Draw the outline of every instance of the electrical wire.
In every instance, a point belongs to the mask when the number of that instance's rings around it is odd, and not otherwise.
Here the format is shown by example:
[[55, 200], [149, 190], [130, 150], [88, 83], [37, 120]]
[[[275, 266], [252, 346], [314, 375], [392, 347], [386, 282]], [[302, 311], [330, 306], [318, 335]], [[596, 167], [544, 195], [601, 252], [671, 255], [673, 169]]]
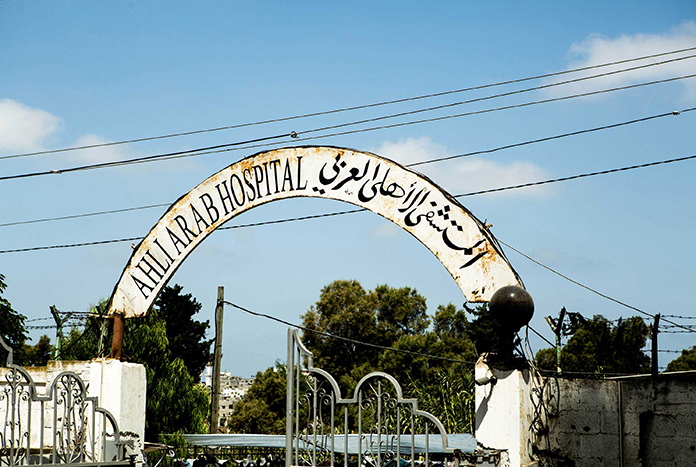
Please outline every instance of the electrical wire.
[[0, 159], [6, 159], [64, 152], [127, 144], [148, 141], [220, 131], [274, 123], [357, 110], [442, 96], [505, 85], [546, 78], [622, 64], [696, 50], [696, 46], [677, 50], [617, 61], [556, 72], [487, 84], [405, 98], [391, 100], [368, 104], [310, 113], [233, 125], [154, 136], [112, 142], [27, 153], [2, 156]]
[[[652, 318], [654, 319], [655, 315], [644, 311], [636, 307], [602, 293], [561, 273], [558, 271], [540, 262], [496, 237], [499, 242], [532, 262], [572, 283], [589, 291], [603, 298]], [[678, 324], [666, 319], [661, 319], [664, 321], [675, 326], [676, 327], [684, 329], [686, 331], [671, 331], [674, 332], [691, 332], [696, 333], [696, 330]], [[661, 331], [665, 333], [670, 331]]]
[[85, 165], [61, 169], [56, 169], [45, 171], [0, 177], [0, 181], [5, 180], [24, 178], [44, 175], [59, 174], [96, 169], [118, 167], [131, 164], [147, 162], [155, 160], [166, 160], [174, 158], [196, 155], [201, 151], [212, 151], [212, 153], [216, 150], [220, 151], [220, 148], [228, 148], [258, 142], [272, 140], [287, 137], [296, 138], [296, 132], [290, 132], [290, 133], [253, 139], [240, 142], [229, 143], [201, 148], [153, 155], [135, 158], [119, 161], [112, 161]]
[[5, 223], [0, 223], [0, 227], [4, 227], [47, 222], [52, 221], [64, 220], [89, 217], [102, 215], [119, 213], [150, 209], [160, 207], [166, 207], [171, 205], [171, 203], [163, 203], [159, 204], [155, 204], [143, 206], [126, 208], [79, 214], [56, 217], [13, 222]]
[[[293, 132], [283, 135], [261, 138], [251, 141], [258, 141], [276, 139], [285, 136], [294, 137], [298, 142], [386, 129], [462, 117], [518, 108], [588, 96], [658, 84], [696, 77], [696, 73], [676, 77], [582, 93], [535, 101], [444, 116], [353, 130], [302, 138], [298, 135], [310, 133], [316, 130], [309, 130], [302, 132]], [[253, 144], [242, 146], [243, 142], [239, 142], [215, 146], [222, 149], [203, 148], [185, 151], [153, 155], [121, 161], [114, 161], [68, 168], [4, 176], [0, 177], [1, 181], [39, 176], [60, 174], [88, 170], [117, 167], [134, 164], [214, 154], [236, 150], [247, 149], [269, 146], [269, 143]], [[279, 143], [270, 143], [271, 147]], [[346, 126], [342, 124], [338, 126]]]
[[[458, 198], [490, 193], [561, 182], [572, 180], [649, 167], [691, 160], [696, 159], [696, 155], [692, 155], [684, 157], [607, 170], [582, 174], [566, 177], [528, 183], [455, 195], [453, 197]], [[0, 254], [67, 248], [87, 246], [142, 240], [145, 237], [130, 237], [126, 238], [59, 245], [32, 247], [18, 249], [0, 250]], [[331, 217], [345, 214], [368, 211], [365, 208], [359, 209], [314, 215], [255, 223], [236, 226], [224, 227], [219, 228], [216, 230], [223, 230], [246, 227], [265, 225], [277, 224], [295, 221]], [[522, 255], [525, 255], [509, 245], [505, 244]], [[653, 317], [655, 316], [645, 313], [649, 316]], [[546, 266], [542, 266], [554, 271]], [[673, 324], [669, 320], [664, 320]]]
[[691, 55], [662, 62], [657, 62], [630, 68], [613, 71], [559, 82], [542, 85], [486, 96], [419, 109], [366, 119], [340, 124], [332, 125], [297, 133], [300, 135], [329, 130], [350, 126], [417, 114], [447, 108], [504, 97], [560, 86], [613, 75], [637, 70], [649, 67], [663, 65], [674, 61], [678, 61], [696, 57], [696, 55]]
[[401, 349], [369, 343], [348, 338], [328, 333], [294, 324], [276, 317], [261, 313], [255, 312], [230, 302], [224, 300], [219, 302], [232, 307], [252, 315], [265, 318], [294, 328], [324, 336], [333, 339], [341, 340], [347, 342], [358, 345], [405, 354], [433, 359], [455, 363], [461, 363], [475, 366], [476, 362], [462, 360], [436, 356], [428, 354]]
[[[433, 159], [407, 164], [406, 167], [414, 167], [422, 165], [478, 155], [487, 154], [518, 147], [574, 136], [605, 130], [648, 121], [669, 116], [676, 116], [696, 110], [696, 107], [692, 107], [681, 110], [662, 113], [636, 119], [560, 134], [517, 143], [510, 144], [490, 149], [476, 151]], [[171, 203], [161, 203], [151, 205], [111, 210], [57, 217], [6, 223], [0, 223], [0, 227], [20, 225], [61, 220], [81, 218], [109, 214], [127, 212], [162, 207], [166, 207], [171, 205]], [[346, 211], [349, 212], [359, 212], [357, 211]]]
[[527, 325], [528, 328], [532, 331], [539, 337], [543, 340], [550, 345], [555, 348], [556, 344], [555, 344], [550, 341], [537, 331], [533, 328], [531, 326]]

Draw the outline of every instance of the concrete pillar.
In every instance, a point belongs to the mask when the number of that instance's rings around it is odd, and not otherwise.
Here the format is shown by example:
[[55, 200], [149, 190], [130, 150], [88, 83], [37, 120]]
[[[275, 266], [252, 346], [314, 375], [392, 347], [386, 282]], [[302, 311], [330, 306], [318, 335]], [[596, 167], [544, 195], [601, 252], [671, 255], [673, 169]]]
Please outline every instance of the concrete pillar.
[[536, 465], [532, 458], [530, 428], [532, 417], [531, 384], [529, 370], [503, 369], [490, 368], [484, 360], [485, 354], [477, 363], [475, 369], [475, 379], [486, 384], [477, 384], [475, 392], [476, 406], [476, 417], [475, 436], [477, 441], [488, 448], [506, 450], [511, 467]]
[[142, 364], [127, 363], [114, 359], [98, 359], [90, 362], [89, 383], [89, 390], [90, 396], [98, 396], [100, 406], [108, 410], [116, 419], [122, 432], [127, 432], [135, 434], [144, 442], [145, 428], [146, 397], [146, 373], [145, 368]]

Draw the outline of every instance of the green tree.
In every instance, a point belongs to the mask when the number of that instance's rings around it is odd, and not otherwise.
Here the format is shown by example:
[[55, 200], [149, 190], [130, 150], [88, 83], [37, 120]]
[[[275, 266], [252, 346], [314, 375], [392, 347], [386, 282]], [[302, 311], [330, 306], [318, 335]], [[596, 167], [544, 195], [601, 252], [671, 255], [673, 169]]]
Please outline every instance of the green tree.
[[155, 306], [158, 310], [158, 315], [165, 323], [170, 352], [176, 357], [181, 358], [189, 373], [196, 382], [200, 382], [200, 377], [206, 366], [211, 360], [211, 345], [214, 339], [206, 340], [206, 333], [210, 326], [207, 320], [203, 322], [192, 319], [201, 309], [202, 305], [190, 294], [181, 294], [183, 287], [177, 284], [172, 287], [165, 286], [155, 301]]
[[[122, 354], [125, 361], [143, 364], [146, 369], [147, 387], [145, 440], [156, 441], [161, 434], [201, 433], [207, 430], [209, 407], [209, 396], [207, 390], [198, 384], [202, 370], [210, 358], [210, 340], [205, 340], [205, 332], [209, 326], [208, 322], [199, 322], [194, 319], [202, 306], [189, 294], [182, 294], [183, 287], [176, 285], [172, 287], [164, 287], [153, 308], [145, 317], [126, 319]], [[101, 317], [90, 317], [82, 327], [72, 329], [63, 346], [63, 359], [89, 360], [97, 356], [101, 347], [105, 353], [109, 351], [109, 346], [99, 344], [111, 342], [113, 331], [112, 319], [105, 322]], [[107, 301], [103, 300], [91, 308], [95, 314], [102, 314], [107, 308]]]
[[674, 371], [681, 371], [696, 370], [696, 346], [693, 346], [689, 349], [683, 349], [681, 355], [669, 363], [666, 370], [669, 372]]
[[234, 409], [228, 422], [228, 428], [235, 433], [280, 434], [285, 433], [286, 397], [286, 366], [277, 362], [275, 367], [271, 367], [263, 372], [258, 372], [252, 385], [243, 398], [234, 405]]
[[[459, 309], [453, 305], [439, 306], [433, 319], [427, 315], [426, 299], [409, 287], [393, 288], [386, 285], [379, 286], [373, 291], [367, 291], [356, 281], [335, 281], [322, 289], [318, 302], [303, 316], [303, 325], [310, 329], [409, 352], [395, 352], [343, 341], [308, 331], [303, 332], [303, 342], [314, 353], [314, 364], [330, 373], [337, 379], [345, 394], [351, 394], [358, 380], [367, 373], [378, 370], [392, 374], [401, 384], [407, 395], [442, 394], [444, 380], [454, 398], [456, 391], [471, 387], [473, 365], [468, 363], [476, 360], [476, 349], [468, 334], [471, 324], [467, 319], [465, 310]], [[471, 389], [467, 389], [460, 400], [468, 399], [466, 414], [462, 413], [459, 424], [448, 422], [452, 429], [460, 431], [464, 425], [471, 432], [472, 409]], [[442, 397], [428, 397], [422, 406], [436, 415], [446, 415], [447, 407]]]
[[153, 309], [144, 317], [127, 320], [123, 345], [124, 353], [128, 355], [130, 361], [143, 364], [146, 369], [147, 384], [146, 423], [145, 439], [149, 441], [157, 441], [162, 434], [199, 433], [206, 431], [207, 416], [209, 412], [209, 397], [207, 391], [200, 385], [195, 383], [195, 378], [190, 374], [183, 360], [172, 353], [167, 335], [167, 326], [157, 309]]
[[[357, 341], [383, 346], [391, 346], [403, 339], [402, 345], [412, 347], [415, 343], [408, 337], [424, 336], [430, 322], [427, 311], [425, 298], [420, 295], [413, 289], [406, 287], [397, 289], [384, 285], [379, 286], [373, 291], [367, 291], [355, 280], [336, 280], [322, 289], [319, 300], [302, 316], [303, 326], [311, 330], [338, 336]], [[302, 340], [315, 354], [315, 365], [324, 369], [336, 377], [345, 391], [351, 390], [362, 376], [379, 368], [382, 352], [372, 347], [333, 338], [313, 332], [304, 331]]]
[[[7, 287], [4, 274], [0, 274], [0, 334], [7, 345], [13, 349], [13, 363], [20, 365], [26, 364], [23, 347], [28, 339], [25, 324], [26, 317], [22, 315], [13, 309], [9, 301], [2, 296]], [[0, 364], [4, 366], [7, 360], [8, 352], [0, 346]]]
[[50, 360], [53, 348], [50, 339], [46, 334], [40, 337], [38, 342], [33, 346], [26, 344], [23, 345], [22, 350], [24, 362], [22, 364], [26, 366], [46, 366], [48, 361]]
[[[600, 315], [595, 315], [592, 319], [583, 324], [571, 337], [561, 351], [561, 367], [563, 371], [572, 372], [588, 372], [600, 374], [613, 373], [647, 373], [650, 369], [650, 359], [642, 350], [646, 343], [649, 333], [648, 327], [640, 317], [633, 317], [620, 321], [614, 326], [611, 321]], [[555, 349], [542, 349], [537, 354], [537, 365], [543, 369], [555, 371], [556, 367]]]

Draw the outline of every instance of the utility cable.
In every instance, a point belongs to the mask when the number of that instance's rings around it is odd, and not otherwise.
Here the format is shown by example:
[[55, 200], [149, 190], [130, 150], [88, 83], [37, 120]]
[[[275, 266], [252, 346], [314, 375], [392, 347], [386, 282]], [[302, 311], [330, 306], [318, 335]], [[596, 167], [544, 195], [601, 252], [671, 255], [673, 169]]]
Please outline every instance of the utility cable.
[[[299, 141], [304, 141], [392, 128], [462, 117], [518, 108], [588, 96], [658, 84], [696, 77], [696, 73], [681, 76], [594, 91], [511, 105], [431, 118], [340, 132], [309, 137], [300, 138], [299, 135], [310, 133], [316, 130], [309, 130], [302, 132], [293, 132], [283, 135], [262, 138], [245, 142], [232, 143], [205, 148], [154, 155], [121, 161], [114, 161], [62, 169], [12, 175], [0, 177], [0, 181], [14, 179], [57, 174], [104, 168], [108, 168], [160, 160], [167, 160], [225, 152], [236, 150], [268, 146], [268, 143], [242, 145], [249, 142], [276, 139], [283, 137], [292, 137]], [[270, 143], [274, 145], [279, 143]]]
[[[642, 310], [636, 307], [614, 298], [600, 292], [561, 273], [558, 271], [542, 263], [496, 237], [499, 242], [532, 262], [572, 283], [589, 291], [605, 299], [635, 311], [651, 318], [655, 318], [655, 315]], [[696, 330], [678, 324], [664, 318], [661, 320], [684, 330], [686, 331], [671, 331], [674, 332], [689, 332], [696, 333]], [[660, 331], [663, 332], [670, 332], [668, 331]]]
[[31, 177], [44, 175], [68, 173], [72, 172], [95, 169], [117, 167], [137, 163], [141, 163], [159, 159], [166, 160], [174, 158], [196, 155], [201, 151], [211, 151], [211, 153], [222, 148], [228, 148], [258, 142], [289, 137], [296, 138], [295, 132], [285, 134], [265, 137], [239, 142], [230, 143], [195, 149], [147, 156], [118, 161], [112, 161], [60, 169], [0, 177], [0, 181], [5, 180]]
[[0, 227], [5, 227], [9, 226], [22, 225], [45, 222], [81, 218], [103, 215], [135, 211], [161, 207], [166, 207], [171, 205], [171, 203], [162, 203], [160, 204], [155, 204], [143, 206], [126, 208], [79, 214], [48, 218], [37, 219], [25, 221], [21, 221], [5, 223], [0, 223]]
[[[696, 159], [696, 155], [693, 155], [684, 157], [607, 170], [582, 174], [571, 176], [504, 187], [496, 188], [461, 194], [452, 196], [458, 198], [496, 192], [500, 192], [509, 190], [555, 183], [601, 175], [673, 163]], [[131, 237], [126, 238], [60, 245], [44, 246], [5, 250], [0, 250], [0, 254], [55, 249], [78, 247], [142, 240], [144, 237]], [[283, 219], [228, 227], [221, 227], [216, 230], [223, 230], [246, 227], [284, 223], [294, 221], [314, 219], [366, 211], [365, 207], [360, 209], [320, 214], [287, 219]], [[665, 319], [664, 321], [675, 324]], [[647, 314], [653, 318], [655, 316]], [[523, 255], [525, 254], [514, 250]]]
[[401, 349], [364, 342], [336, 335], [294, 324], [276, 317], [261, 313], [255, 312], [230, 302], [222, 300], [220, 303], [233, 307], [252, 315], [265, 318], [294, 328], [324, 336], [333, 339], [340, 340], [354, 344], [384, 350], [433, 359], [455, 363], [461, 363], [475, 366], [476, 362], [462, 360], [436, 356], [428, 354]]
[[0, 160], [5, 159], [57, 153], [71, 151], [97, 148], [170, 138], [254, 126], [265, 124], [274, 123], [357, 110], [430, 98], [517, 83], [568, 74], [622, 64], [696, 50], [696, 46], [672, 51], [606, 63], [528, 77], [469, 87], [453, 90], [379, 102], [375, 103], [355, 106], [278, 118], [240, 124], [197, 130], [147, 137], [104, 143], [19, 154], [8, 155], [0, 157]]
[[551, 346], [555, 348], [556, 346], [556, 344], [555, 344], [550, 341], [545, 337], [533, 328], [531, 326], [527, 325], [528, 329], [529, 329], [533, 332], [539, 337]]
[[[487, 154], [518, 147], [589, 133], [648, 121], [669, 116], [678, 116], [682, 114], [696, 110], [696, 106], [682, 110], [663, 113], [617, 123], [550, 136], [502, 146], [490, 149], [476, 151], [433, 159], [407, 164], [406, 167], [414, 167], [422, 165], [478, 155]], [[3, 227], [53, 221], [88, 217], [109, 214], [127, 212], [162, 207], [166, 207], [171, 205], [171, 203], [162, 203], [144, 206], [102, 211], [89, 213], [64, 216], [6, 223], [0, 223], [0, 227]], [[357, 211], [348, 211], [345, 213], [352, 212], [359, 212]]]
[[691, 55], [662, 62], [652, 63], [635, 67], [608, 72], [559, 82], [542, 85], [486, 96], [419, 109], [389, 115], [370, 118], [346, 123], [327, 126], [297, 133], [300, 135], [335, 129], [394, 118], [406, 116], [468, 104], [478, 102], [530, 92], [579, 82], [613, 75], [654, 66], [657, 66], [672, 62], [696, 57], [696, 55]]

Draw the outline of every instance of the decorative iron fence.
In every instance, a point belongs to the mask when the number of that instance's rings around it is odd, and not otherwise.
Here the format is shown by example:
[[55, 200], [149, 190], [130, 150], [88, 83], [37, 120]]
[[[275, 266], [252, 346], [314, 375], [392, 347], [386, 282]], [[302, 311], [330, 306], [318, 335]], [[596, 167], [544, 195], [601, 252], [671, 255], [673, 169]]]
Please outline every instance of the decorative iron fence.
[[432, 414], [418, 409], [418, 400], [403, 397], [401, 386], [392, 376], [382, 372], [372, 372], [359, 381], [351, 398], [343, 398], [336, 381], [329, 373], [313, 366], [313, 355], [300, 341], [298, 331], [290, 329], [288, 333], [286, 447], [286, 465], [333, 466], [337, 463], [345, 466], [400, 467], [407, 465], [428, 465], [433, 452], [452, 456], [455, 450], [448, 446], [448, 436], [441, 422]]
[[130, 460], [125, 459], [125, 442], [121, 440], [118, 424], [111, 413], [98, 405], [98, 398], [88, 396], [88, 387], [78, 374], [66, 370], [59, 374], [48, 384], [44, 394], [40, 394], [32, 377], [24, 368], [13, 364], [13, 351], [0, 336], [0, 343], [9, 353], [0, 384], [0, 466], [71, 464], [102, 466], [131, 464]]

